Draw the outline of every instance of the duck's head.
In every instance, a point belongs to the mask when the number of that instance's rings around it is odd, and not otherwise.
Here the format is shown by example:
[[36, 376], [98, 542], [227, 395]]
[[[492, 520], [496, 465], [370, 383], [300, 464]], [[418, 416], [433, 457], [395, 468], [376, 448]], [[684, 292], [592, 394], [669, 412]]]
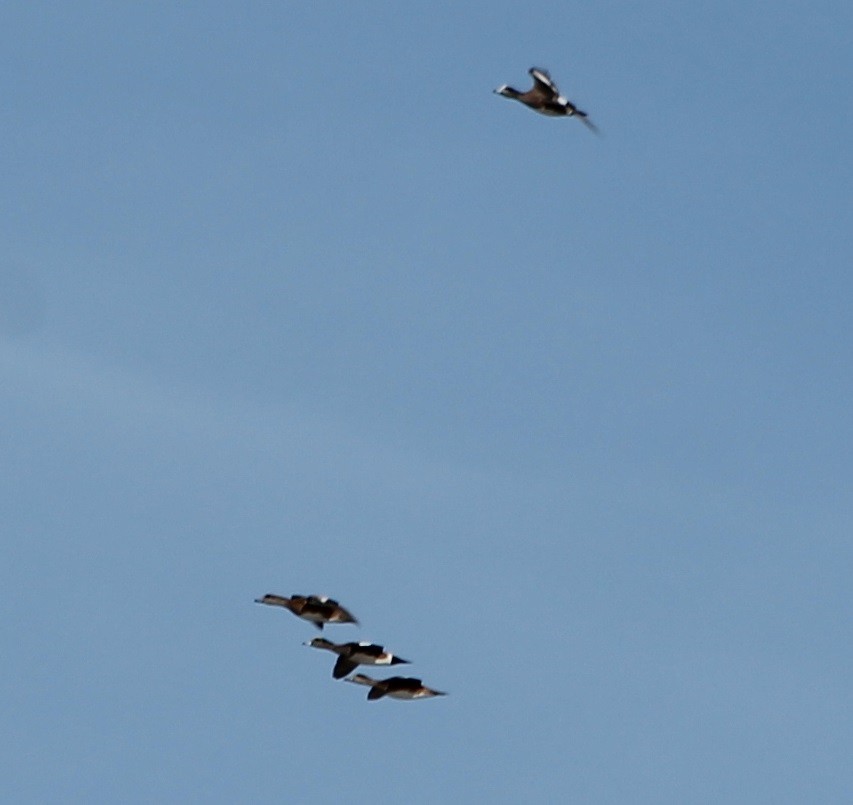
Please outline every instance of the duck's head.
[[334, 647], [333, 643], [325, 638], [321, 637], [316, 637], [311, 640], [303, 644], [310, 647], [329, 649]]
[[284, 596], [273, 594], [267, 594], [255, 599], [255, 603], [267, 604], [269, 605], [288, 606], [292, 600]]
[[350, 677], [347, 677], [345, 681], [368, 686], [373, 686], [377, 681], [368, 676], [364, 674], [359, 674], [354, 675]]
[[507, 85], [502, 85], [494, 90], [494, 93], [501, 95], [505, 97], [513, 98], [517, 98], [520, 94], [517, 90]]

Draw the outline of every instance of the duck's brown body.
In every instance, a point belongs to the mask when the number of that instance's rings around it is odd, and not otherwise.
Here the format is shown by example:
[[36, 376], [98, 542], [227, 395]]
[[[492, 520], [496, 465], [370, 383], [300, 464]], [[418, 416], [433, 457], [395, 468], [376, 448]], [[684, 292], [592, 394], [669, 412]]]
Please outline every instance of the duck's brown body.
[[394, 655], [379, 645], [366, 642], [353, 642], [337, 644], [318, 636], [305, 644], [313, 647], [328, 650], [337, 654], [338, 658], [333, 669], [333, 678], [339, 679], [344, 677], [360, 665], [385, 665], [408, 664], [408, 661]]
[[346, 681], [368, 686], [371, 688], [367, 696], [367, 700], [376, 700], [388, 696], [392, 698], [408, 700], [426, 698], [447, 695], [447, 693], [426, 687], [420, 679], [396, 676], [381, 680], [374, 679], [364, 674], [357, 674]]
[[323, 596], [313, 596], [293, 595], [288, 597], [272, 594], [267, 594], [260, 598], [254, 600], [258, 603], [281, 607], [287, 609], [297, 616], [309, 621], [322, 631], [324, 624], [331, 623], [358, 623], [357, 619], [347, 610], [334, 600]]
[[576, 116], [588, 127], [597, 132], [597, 128], [588, 119], [587, 113], [581, 110], [566, 98], [562, 96], [547, 71], [533, 67], [528, 72], [534, 80], [533, 88], [525, 92], [521, 92], [511, 87], [504, 85], [496, 89], [495, 93], [518, 101], [543, 115], [555, 117], [567, 117]]

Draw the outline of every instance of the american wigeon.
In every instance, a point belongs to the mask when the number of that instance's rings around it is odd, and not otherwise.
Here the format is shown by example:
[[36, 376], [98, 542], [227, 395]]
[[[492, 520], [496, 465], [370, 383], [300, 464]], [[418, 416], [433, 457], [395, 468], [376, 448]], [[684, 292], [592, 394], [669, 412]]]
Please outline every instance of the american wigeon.
[[279, 606], [289, 610], [295, 615], [309, 621], [322, 630], [325, 623], [358, 623], [356, 618], [336, 601], [324, 596], [312, 596], [294, 595], [287, 597], [268, 593], [254, 602], [274, 606]]
[[587, 114], [561, 95], [558, 88], [546, 70], [534, 67], [528, 71], [534, 81], [533, 87], [526, 92], [521, 92], [505, 84], [493, 91], [498, 94], [519, 101], [534, 110], [544, 115], [559, 117], [566, 117], [577, 116], [588, 128], [597, 133], [598, 129], [588, 118]]
[[345, 680], [358, 684], [365, 685], [371, 688], [367, 696], [367, 700], [376, 700], [386, 696], [398, 699], [408, 700], [448, 695], [444, 692], [435, 690], [423, 685], [421, 679], [395, 676], [380, 681], [363, 674], [357, 674]]
[[387, 665], [406, 664], [410, 662], [387, 651], [382, 646], [363, 641], [338, 644], [332, 642], [322, 637], [317, 637], [304, 644], [312, 647], [331, 651], [339, 655], [334, 667], [332, 674], [336, 680], [344, 677], [360, 665]]

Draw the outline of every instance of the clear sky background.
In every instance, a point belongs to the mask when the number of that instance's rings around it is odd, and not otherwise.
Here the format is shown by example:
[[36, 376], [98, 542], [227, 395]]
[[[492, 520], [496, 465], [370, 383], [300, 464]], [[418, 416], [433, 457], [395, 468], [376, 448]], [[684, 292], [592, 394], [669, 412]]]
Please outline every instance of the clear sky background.
[[[7, 3], [0, 15], [2, 119], [0, 309], [2, 628], [0, 798], [10, 802], [313, 802], [839, 803], [853, 801], [851, 658], [853, 174], [853, 7], [847, 2], [613, 2]], [[427, 702], [365, 701], [366, 689], [331, 680], [332, 656], [301, 646], [315, 631], [289, 614], [252, 603], [263, 592], [331, 594], [353, 610], [363, 625], [329, 627], [331, 639], [375, 639], [416, 662], [409, 671], [452, 695]], [[577, 121], [548, 119], [491, 93], [501, 83], [527, 88], [529, 66], [543, 66], [604, 132], [598, 139]]]

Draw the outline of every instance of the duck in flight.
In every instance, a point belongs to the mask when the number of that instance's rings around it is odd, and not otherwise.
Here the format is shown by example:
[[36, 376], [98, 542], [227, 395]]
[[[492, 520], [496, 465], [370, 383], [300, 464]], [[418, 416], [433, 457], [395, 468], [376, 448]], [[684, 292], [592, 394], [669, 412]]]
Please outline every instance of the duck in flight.
[[367, 700], [376, 700], [386, 696], [398, 699], [409, 700], [448, 695], [444, 692], [435, 690], [423, 685], [421, 679], [396, 676], [381, 680], [374, 679], [364, 674], [357, 674], [345, 680], [358, 684], [365, 685], [371, 688], [367, 696]]
[[409, 662], [387, 651], [382, 646], [365, 642], [353, 642], [338, 644], [332, 642], [322, 637], [317, 637], [304, 644], [316, 648], [328, 650], [337, 654], [338, 658], [333, 668], [332, 677], [339, 680], [353, 671], [358, 665], [386, 665], [409, 664]]
[[289, 610], [295, 615], [311, 622], [321, 631], [326, 623], [358, 623], [356, 618], [336, 601], [324, 596], [313, 596], [293, 595], [288, 597], [272, 594], [267, 594], [255, 600], [256, 603], [282, 607]]
[[594, 132], [598, 133], [597, 127], [588, 119], [588, 115], [560, 94], [559, 90], [547, 71], [539, 68], [533, 67], [528, 71], [534, 81], [533, 87], [525, 92], [521, 92], [507, 85], [503, 85], [493, 91], [505, 97], [517, 100], [534, 110], [546, 116], [563, 117], [575, 116]]

